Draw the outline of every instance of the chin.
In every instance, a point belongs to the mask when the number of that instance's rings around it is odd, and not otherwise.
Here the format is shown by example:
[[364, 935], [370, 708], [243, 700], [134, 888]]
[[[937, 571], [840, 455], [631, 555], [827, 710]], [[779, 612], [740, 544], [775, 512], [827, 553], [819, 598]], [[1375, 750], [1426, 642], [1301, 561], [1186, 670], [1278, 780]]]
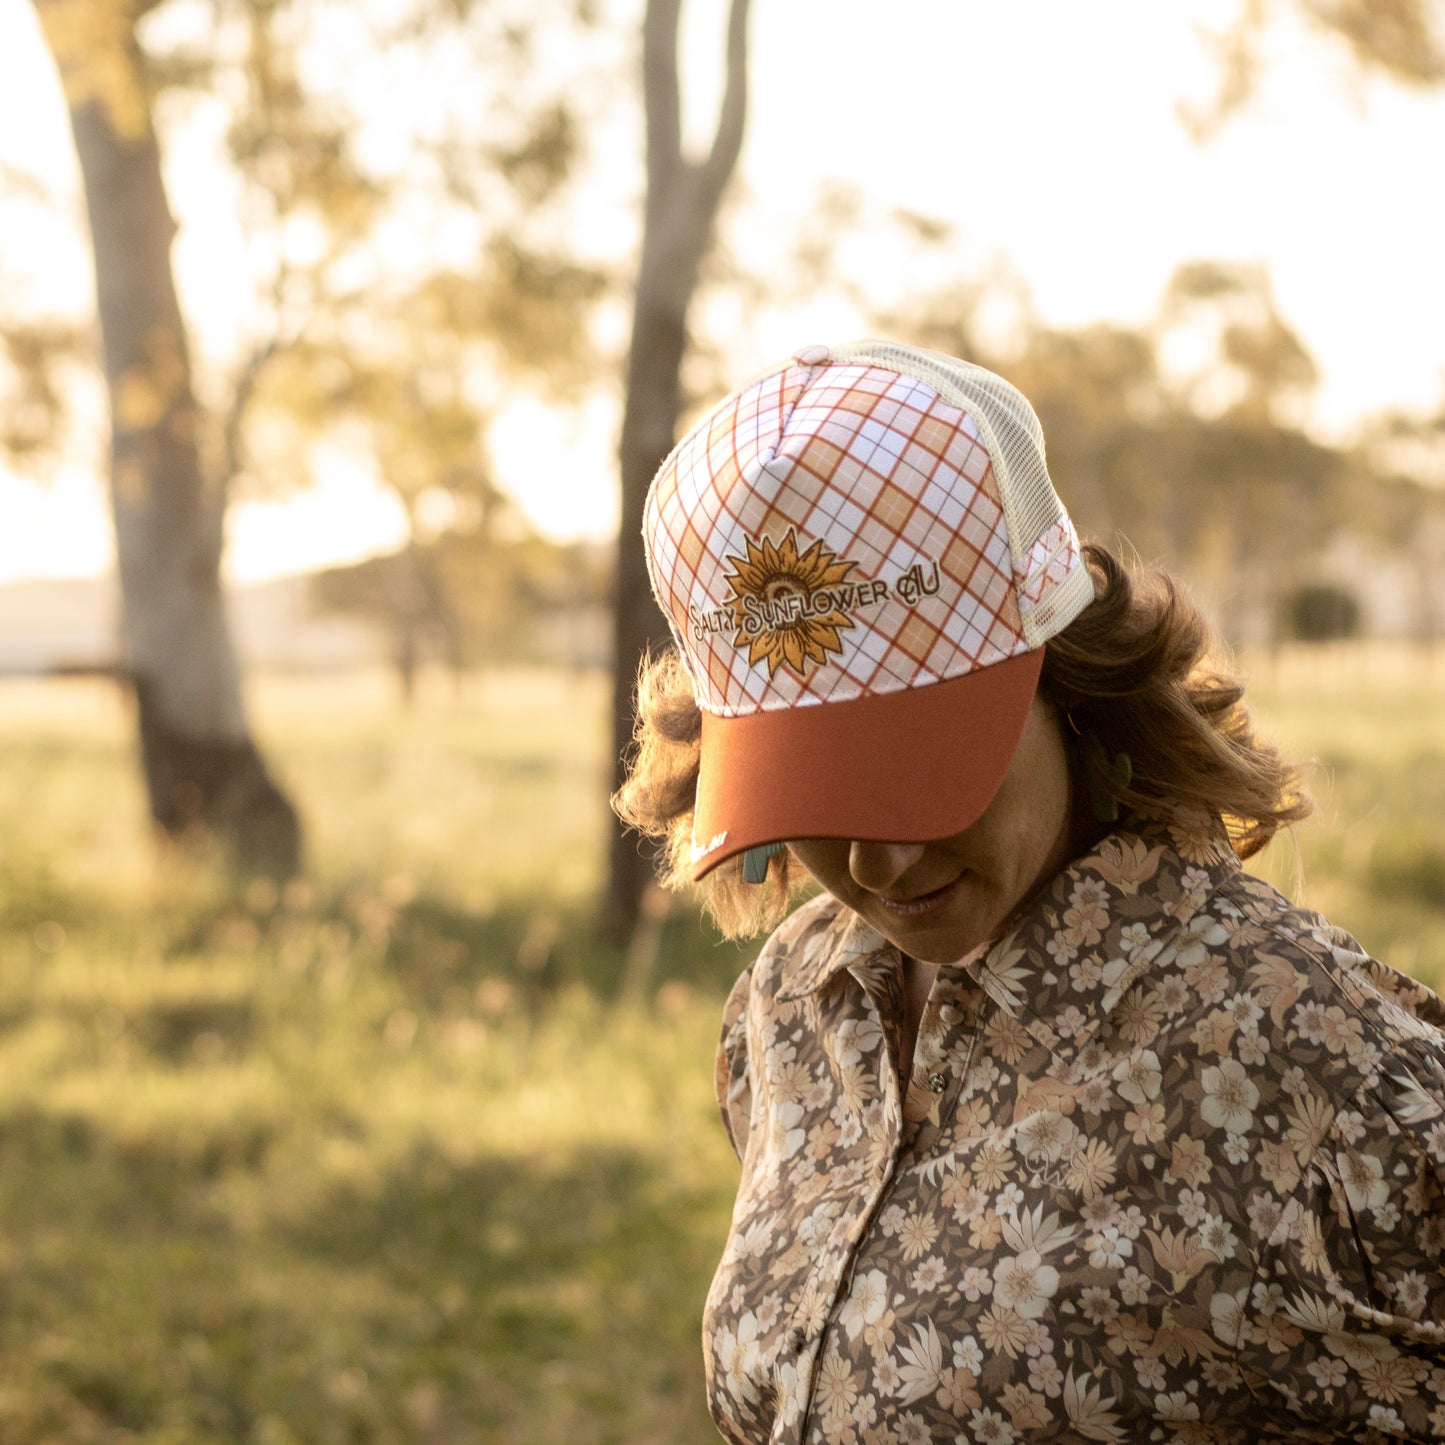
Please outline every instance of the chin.
[[909, 957], [918, 962], [935, 965], [952, 964], [973, 952], [979, 945], [988, 941], [992, 934], [974, 929], [964, 930], [958, 928], [920, 929], [911, 931], [895, 927], [879, 929]]

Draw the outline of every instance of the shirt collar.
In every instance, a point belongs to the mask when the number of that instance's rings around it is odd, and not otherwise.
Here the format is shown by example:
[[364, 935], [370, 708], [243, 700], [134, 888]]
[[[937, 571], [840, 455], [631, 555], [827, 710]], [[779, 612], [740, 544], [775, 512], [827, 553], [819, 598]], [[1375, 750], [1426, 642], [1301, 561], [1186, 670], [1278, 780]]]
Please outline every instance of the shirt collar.
[[[965, 970], [998, 1006], [1020, 1020], [1039, 1041], [1052, 1047], [1059, 1041], [1058, 1016], [1071, 1006], [1095, 1022], [1109, 1013], [1137, 979], [1172, 945], [1224, 880], [1239, 866], [1220, 819], [1202, 810], [1182, 807], [1152, 815], [1136, 809], [1125, 823], [1060, 872], [1006, 935], [947, 968]], [[843, 970], [897, 965], [898, 949], [850, 909], [836, 903], [819, 928], [807, 931], [783, 969], [777, 999], [785, 1003], [822, 990]]]
[[822, 990], [843, 970], [880, 962], [895, 962], [899, 956], [897, 948], [853, 911], [840, 903], [833, 901], [822, 927], [809, 931], [784, 965], [776, 998], [781, 1002], [788, 1002]]

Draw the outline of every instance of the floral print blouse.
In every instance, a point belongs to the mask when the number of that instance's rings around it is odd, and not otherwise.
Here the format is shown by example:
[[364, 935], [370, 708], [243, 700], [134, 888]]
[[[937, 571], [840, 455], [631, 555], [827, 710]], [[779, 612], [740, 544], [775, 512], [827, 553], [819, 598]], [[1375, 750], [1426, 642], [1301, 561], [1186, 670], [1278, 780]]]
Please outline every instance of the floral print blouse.
[[1061, 873], [1008, 936], [937, 974], [904, 1090], [898, 1063], [904, 980], [899, 952], [833, 898], [819, 897], [787, 919], [734, 989], [726, 1010], [717, 1081], [725, 1120], [744, 1167], [730, 1235], [707, 1302], [704, 1329], [710, 1410], [729, 1442], [1188, 1442], [1445, 1440], [1445, 1005], [1429, 990], [1366, 956], [1349, 937], [1242, 871], [1214, 819], [1180, 813], [1131, 821]]

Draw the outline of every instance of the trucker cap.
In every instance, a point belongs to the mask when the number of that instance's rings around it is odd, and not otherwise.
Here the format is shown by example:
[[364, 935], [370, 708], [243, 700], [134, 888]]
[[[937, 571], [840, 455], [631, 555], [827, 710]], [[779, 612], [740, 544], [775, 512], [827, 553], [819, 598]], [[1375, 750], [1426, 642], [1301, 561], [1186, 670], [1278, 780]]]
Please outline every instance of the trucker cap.
[[677, 445], [653, 480], [644, 512], [644, 538], [652, 584], [691, 679], [703, 719], [692, 850], [694, 880], [739, 852], [796, 837], [925, 842], [964, 830], [985, 810], [1008, 769], [1039, 681], [1043, 645], [1086, 607], [1094, 594], [1077, 535], [1049, 479], [1040, 424], [1024, 396], [999, 376], [971, 363], [892, 342], [807, 347], [714, 407]]

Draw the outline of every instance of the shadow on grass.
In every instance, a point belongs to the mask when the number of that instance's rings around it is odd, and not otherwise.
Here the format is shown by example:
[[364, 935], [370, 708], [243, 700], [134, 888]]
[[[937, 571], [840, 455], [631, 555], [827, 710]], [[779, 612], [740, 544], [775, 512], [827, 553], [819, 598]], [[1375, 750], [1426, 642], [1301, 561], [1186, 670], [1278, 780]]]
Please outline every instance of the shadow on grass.
[[[512, 899], [486, 914], [467, 912], [440, 898], [422, 896], [399, 911], [386, 956], [395, 973], [423, 1007], [440, 1007], [458, 982], [474, 987], [486, 977], [501, 976], [533, 993], [580, 984], [606, 999], [615, 996], [625, 973], [625, 949], [603, 937], [586, 909], [560, 909], [544, 900]], [[757, 944], [729, 944], [703, 923], [689, 904], [679, 904], [664, 923], [648, 976], [654, 988], [676, 980], [722, 997], [756, 950]]]
[[[476, 988], [487, 979], [503, 979], [526, 999], [544, 999], [557, 988], [583, 987], [602, 999], [614, 999], [624, 982], [637, 982], [637, 958], [604, 934], [588, 904], [520, 894], [472, 907], [439, 891], [408, 891], [400, 898], [373, 879], [306, 881], [279, 888], [264, 880], [234, 880], [203, 857], [191, 858], [178, 849], [157, 879], [146, 907], [78, 883], [41, 855], [0, 859], [0, 938], [19, 943], [33, 965], [43, 969], [50, 958], [66, 948], [162, 962], [246, 957], [303, 969], [318, 956], [345, 954], [368, 967], [377, 964], [400, 985], [417, 1012], [458, 1014], [473, 1006]], [[651, 931], [641, 979], [649, 992], [676, 981], [721, 998], [756, 950], [756, 943], [729, 944], [703, 921], [694, 903], [673, 899], [659, 929]], [[155, 1054], [180, 1061], [204, 1033], [243, 1046], [253, 1026], [244, 1002], [176, 998], [154, 1006], [138, 1031]], [[23, 999], [0, 999], [0, 1019], [12, 1002], [23, 1009]]]
[[[0, 867], [0, 946], [11, 966], [0, 986], [0, 1435], [3, 1445], [231, 1445], [437, 1445], [708, 1441], [697, 1336], [700, 1307], [725, 1229], [733, 1172], [696, 1178], [666, 1156], [678, 1113], [659, 1103], [655, 1143], [598, 1146], [581, 1123], [515, 1155], [467, 1154], [447, 1102], [430, 1111], [431, 1089], [494, 1088], [475, 1060], [493, 1049], [525, 1069], [534, 1025], [582, 987], [605, 1004], [623, 978], [622, 952], [596, 939], [584, 910], [521, 898], [473, 911], [426, 893], [402, 897], [359, 883], [276, 892], [176, 877], [153, 907], [123, 906], [36, 867]], [[721, 997], [748, 953], [711, 940], [688, 913], [667, 920], [648, 976], [654, 993], [677, 981]], [[639, 1097], [673, 1100], [674, 1087], [617, 1048]], [[589, 1030], [609, 1009], [576, 1011], [579, 1049], [597, 1045]], [[477, 1094], [477, 1108], [505, 1109], [505, 1096]]]
[[439, 1409], [455, 1426], [474, 1425], [489, 1439], [604, 1440], [711, 1438], [703, 1417], [697, 1323], [715, 1248], [719, 1199], [679, 1189], [644, 1158], [627, 1150], [589, 1149], [557, 1162], [486, 1159], [458, 1165], [428, 1150], [414, 1154], [373, 1193], [338, 1192], [325, 1209], [296, 1224], [289, 1244], [300, 1256], [351, 1278], [369, 1274], [393, 1300], [411, 1302], [375, 1322], [379, 1332], [396, 1337], [391, 1356], [417, 1350], [426, 1358]]
[[703, 1410], [697, 1323], [725, 1200], [680, 1186], [653, 1162], [625, 1149], [590, 1149], [553, 1160], [486, 1157], [461, 1163], [427, 1147], [360, 1181], [307, 1173], [295, 1155], [216, 1177], [174, 1156], [119, 1148], [88, 1126], [29, 1113], [0, 1123], [0, 1225], [11, 1246], [3, 1258], [1, 1437], [10, 1445], [57, 1439], [78, 1442], [378, 1442], [615, 1442], [715, 1440]]

